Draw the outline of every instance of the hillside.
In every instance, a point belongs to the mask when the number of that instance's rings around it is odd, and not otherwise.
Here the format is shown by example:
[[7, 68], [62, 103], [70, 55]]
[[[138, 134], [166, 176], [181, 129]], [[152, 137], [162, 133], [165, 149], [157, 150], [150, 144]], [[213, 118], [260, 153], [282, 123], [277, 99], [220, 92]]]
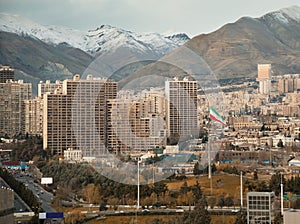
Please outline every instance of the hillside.
[[202, 56], [214, 72], [220, 78], [256, 77], [258, 63], [271, 63], [275, 75], [287, 73], [300, 73], [300, 8], [299, 6], [292, 6], [292, 7], [269, 13], [259, 18], [244, 17], [233, 23], [225, 25], [216, 31], [209, 34], [202, 34], [193, 38], [185, 45]]

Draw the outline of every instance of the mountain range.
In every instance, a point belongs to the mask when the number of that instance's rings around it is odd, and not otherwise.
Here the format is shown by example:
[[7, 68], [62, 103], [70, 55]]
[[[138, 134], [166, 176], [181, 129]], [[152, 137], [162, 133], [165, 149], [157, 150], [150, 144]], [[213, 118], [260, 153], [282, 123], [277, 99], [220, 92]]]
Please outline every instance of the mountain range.
[[257, 64], [269, 63], [272, 64], [273, 75], [280, 75], [288, 73], [300, 73], [300, 6], [292, 6], [290, 7], [281, 9], [277, 11], [271, 12], [259, 18], [243, 17], [233, 23], [227, 24], [212, 33], [198, 35], [185, 44], [197, 53], [202, 56], [217, 76], [219, 78], [253, 78], [257, 76]]
[[191, 49], [204, 59], [219, 79], [246, 78], [255, 78], [258, 63], [271, 63], [275, 75], [290, 73], [300, 73], [300, 6], [293, 6], [271, 12], [259, 18], [243, 17], [233, 23], [227, 24], [212, 33], [199, 35], [191, 39], [185, 34], [177, 34], [166, 36], [155, 33], [140, 34], [107, 25], [102, 25], [95, 29], [85, 32], [58, 26], [46, 26], [16, 15], [0, 14], [0, 64], [12, 65], [16, 71], [16, 78], [36, 83], [40, 80], [52, 80], [69, 78], [75, 73], [81, 74], [95, 58], [119, 52], [124, 49], [156, 60], [183, 45]]

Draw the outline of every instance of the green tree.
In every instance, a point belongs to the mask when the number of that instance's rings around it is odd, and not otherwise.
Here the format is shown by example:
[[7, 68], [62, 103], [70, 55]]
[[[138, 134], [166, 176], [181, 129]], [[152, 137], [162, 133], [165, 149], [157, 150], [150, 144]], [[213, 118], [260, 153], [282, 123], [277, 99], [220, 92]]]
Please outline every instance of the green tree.
[[274, 192], [275, 192], [276, 196], [278, 196], [280, 192], [280, 188], [281, 180], [283, 184], [285, 184], [285, 180], [284, 176], [279, 173], [277, 173], [272, 175], [269, 183], [269, 189]]
[[242, 211], [239, 211], [236, 216], [236, 219], [234, 224], [243, 224], [247, 223], [247, 216], [246, 212]]
[[279, 139], [278, 143], [277, 144], [278, 147], [283, 148], [284, 146], [282, 139]]
[[199, 201], [202, 196], [203, 196], [202, 193], [200, 185], [198, 181], [196, 181], [196, 182], [191, 188], [192, 191], [195, 199], [195, 203], [197, 203], [198, 199]]
[[162, 181], [158, 182], [156, 182], [153, 187], [153, 193], [154, 191], [157, 196], [158, 196], [165, 193], [168, 189], [166, 184]]
[[220, 197], [218, 202], [218, 206], [222, 208], [225, 206], [225, 201], [224, 197]]
[[199, 162], [196, 162], [193, 169], [193, 174], [195, 175], [199, 175], [201, 173], [199, 167]]
[[225, 206], [229, 207], [234, 205], [233, 197], [231, 196], [229, 196], [225, 198], [224, 202]]
[[188, 186], [186, 181], [185, 180], [180, 189], [180, 193], [184, 194], [188, 194], [186, 193], [190, 190]]
[[258, 174], [256, 170], [254, 172], [254, 180], [258, 180]]
[[211, 222], [211, 218], [206, 208], [207, 204], [207, 203], [204, 197], [202, 197], [198, 202], [195, 207], [194, 210], [187, 212], [185, 212], [183, 218], [182, 217], [181, 223], [186, 224], [208, 224]]
[[272, 223], [277, 224], [282, 224], [283, 222], [283, 217], [280, 212], [277, 212], [275, 215], [274, 222]]
[[258, 182], [256, 186], [256, 191], [263, 192], [269, 191], [269, 187], [268, 187], [266, 182], [264, 181], [260, 181], [262, 182]]

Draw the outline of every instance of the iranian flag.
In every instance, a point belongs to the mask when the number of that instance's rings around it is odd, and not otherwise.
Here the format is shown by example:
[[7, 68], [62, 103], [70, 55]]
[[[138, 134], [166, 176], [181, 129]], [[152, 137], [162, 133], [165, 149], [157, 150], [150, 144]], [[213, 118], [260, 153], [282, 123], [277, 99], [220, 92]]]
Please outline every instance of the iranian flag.
[[210, 109], [210, 117], [211, 119], [224, 125], [226, 125], [226, 123], [218, 112], [211, 106], [209, 107]]

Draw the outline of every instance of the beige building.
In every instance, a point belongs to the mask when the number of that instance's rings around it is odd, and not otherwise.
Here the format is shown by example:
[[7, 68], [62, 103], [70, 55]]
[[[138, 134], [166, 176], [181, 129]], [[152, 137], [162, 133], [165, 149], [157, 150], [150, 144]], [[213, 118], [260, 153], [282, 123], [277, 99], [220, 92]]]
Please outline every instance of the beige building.
[[257, 67], [258, 74], [257, 81], [263, 81], [261, 80], [271, 79], [272, 75], [271, 66], [271, 64], [258, 64]]
[[48, 92], [53, 93], [54, 93], [55, 90], [62, 87], [62, 82], [58, 80], [55, 81], [55, 83], [51, 83], [50, 80], [46, 80], [46, 82], [40, 81], [40, 83], [38, 85], [38, 97], [43, 98], [43, 95]]
[[0, 65], [0, 83], [6, 83], [7, 80], [11, 80], [14, 81], [14, 69], [9, 66]]
[[15, 135], [21, 134], [25, 134], [25, 109], [24, 100], [31, 99], [32, 93], [32, 87], [31, 83], [23, 83], [23, 80], [19, 80], [18, 82], [14, 82], [9, 80], [4, 83], [0, 83], [0, 115], [1, 113], [0, 120], [0, 134], [6, 134], [11, 137]]
[[146, 152], [148, 150], [157, 147], [161, 147], [165, 145], [165, 127], [156, 113], [149, 113], [149, 102], [144, 100], [139, 100], [125, 99], [119, 98], [121, 99], [113, 99], [108, 101], [107, 132], [107, 148], [111, 151], [118, 154]]
[[100, 146], [99, 139], [104, 143], [105, 143], [107, 132], [106, 133], [107, 125], [107, 113], [106, 104], [108, 99], [112, 99], [116, 97], [117, 89], [117, 82], [110, 82], [105, 79], [95, 79], [90, 75], [84, 80], [80, 79], [80, 75], [75, 75], [73, 79], [63, 81], [62, 89], [58, 89], [53, 93], [47, 93], [44, 95], [43, 126], [43, 144], [44, 149], [50, 149], [54, 155], [55, 154], [63, 155], [63, 151], [69, 148], [76, 150], [81, 150], [83, 157], [88, 157], [97, 156], [104, 147]]
[[42, 136], [43, 130], [43, 99], [39, 98], [41, 97], [36, 97], [35, 99], [27, 100], [24, 101], [25, 109], [25, 133], [27, 133], [31, 135], [37, 135]]
[[178, 80], [176, 77], [172, 80], [167, 80], [165, 83], [166, 105], [167, 136], [169, 136], [169, 139], [174, 138], [174, 141], [179, 138], [183, 139], [192, 137], [198, 134], [197, 129], [197, 99], [198, 81], [191, 81], [186, 78], [182, 80]]
[[287, 74], [282, 76], [276, 77], [278, 84], [278, 91], [281, 93], [289, 93], [293, 92], [298, 91], [300, 90], [300, 74]]

